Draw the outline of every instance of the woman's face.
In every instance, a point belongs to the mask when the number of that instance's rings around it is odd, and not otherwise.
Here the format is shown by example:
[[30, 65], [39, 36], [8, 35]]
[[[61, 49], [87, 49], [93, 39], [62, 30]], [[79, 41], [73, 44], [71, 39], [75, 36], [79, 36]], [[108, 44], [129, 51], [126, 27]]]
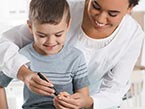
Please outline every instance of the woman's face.
[[96, 30], [94, 31], [101, 32], [106, 32], [107, 34], [111, 34], [116, 28], [120, 23], [125, 14], [130, 13], [130, 12], [132, 8], [127, 6], [129, 6], [129, 4], [128, 0], [86, 0], [86, 4], [87, 10], [86, 9], [87, 16], [85, 17], [88, 17], [88, 21], [86, 22], [91, 25], [90, 27], [94, 29]]

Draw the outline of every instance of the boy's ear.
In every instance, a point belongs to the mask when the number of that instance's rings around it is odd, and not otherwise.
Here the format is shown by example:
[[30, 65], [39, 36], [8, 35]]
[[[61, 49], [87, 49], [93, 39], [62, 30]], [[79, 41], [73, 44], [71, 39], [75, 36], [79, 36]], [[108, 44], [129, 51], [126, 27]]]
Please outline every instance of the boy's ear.
[[72, 19], [70, 19], [67, 27], [67, 30], [68, 32], [72, 21]]
[[30, 21], [28, 19], [27, 21], [27, 25], [29, 29], [29, 30], [32, 34], [32, 25]]

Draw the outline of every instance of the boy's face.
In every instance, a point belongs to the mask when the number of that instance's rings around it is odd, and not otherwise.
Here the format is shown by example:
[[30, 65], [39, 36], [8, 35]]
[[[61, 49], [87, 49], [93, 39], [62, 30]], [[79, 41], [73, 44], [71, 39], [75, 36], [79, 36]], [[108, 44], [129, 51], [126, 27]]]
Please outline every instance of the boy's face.
[[56, 25], [47, 23], [43, 24], [39, 24], [38, 22], [33, 22], [33, 24], [31, 25], [28, 20], [28, 25], [30, 30], [34, 37], [34, 42], [33, 46], [35, 50], [39, 53], [43, 55], [52, 55], [58, 53], [63, 47], [65, 42], [66, 36], [66, 34], [68, 30], [69, 24], [67, 24], [65, 19], [62, 19], [60, 23]]
[[131, 11], [132, 7], [128, 7], [129, 5], [129, 0], [110, 0], [112, 1], [108, 0], [86, 0], [87, 12], [86, 12], [88, 16], [88, 21], [91, 26], [92, 24], [92, 28], [93, 28], [97, 31], [101, 32], [110, 33], [110, 32], [112, 33], [120, 23], [122, 19], [125, 15]]

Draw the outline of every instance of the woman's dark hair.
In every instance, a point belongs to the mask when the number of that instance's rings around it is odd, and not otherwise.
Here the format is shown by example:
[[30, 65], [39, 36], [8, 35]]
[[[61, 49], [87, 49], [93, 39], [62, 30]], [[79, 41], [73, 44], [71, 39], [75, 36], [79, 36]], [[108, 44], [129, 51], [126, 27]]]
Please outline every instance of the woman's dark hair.
[[137, 5], [139, 1], [140, 0], [129, 0], [129, 7], [133, 6], [133, 7]]

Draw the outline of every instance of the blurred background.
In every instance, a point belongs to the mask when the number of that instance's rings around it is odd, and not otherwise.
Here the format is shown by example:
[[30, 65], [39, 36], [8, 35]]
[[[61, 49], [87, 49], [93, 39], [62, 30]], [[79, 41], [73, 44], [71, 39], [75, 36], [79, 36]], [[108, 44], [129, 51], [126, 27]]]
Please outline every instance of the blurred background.
[[[125, 99], [122, 103], [120, 107], [122, 109], [145, 109], [145, 84], [144, 82], [145, 78], [144, 74], [145, 76], [145, 46], [143, 43], [142, 48], [142, 50], [135, 67], [131, 77], [131, 81], [132, 83], [130, 90], [126, 95], [124, 99]], [[31, 0], [0, 0], [0, 15], [1, 13], [0, 22], [0, 34], [10, 28], [17, 25], [26, 23], [27, 18], [28, 14], [28, 10], [29, 2]], [[23, 88], [23, 83], [19, 81], [15, 80], [12, 81], [10, 85], [6, 88], [7, 97], [8, 101], [9, 109], [21, 109], [21, 107], [23, 103], [23, 98], [22, 94]], [[145, 0], [140, 0], [140, 1], [139, 5], [134, 8], [131, 14], [140, 24], [142, 27], [144, 31], [145, 29]]]

